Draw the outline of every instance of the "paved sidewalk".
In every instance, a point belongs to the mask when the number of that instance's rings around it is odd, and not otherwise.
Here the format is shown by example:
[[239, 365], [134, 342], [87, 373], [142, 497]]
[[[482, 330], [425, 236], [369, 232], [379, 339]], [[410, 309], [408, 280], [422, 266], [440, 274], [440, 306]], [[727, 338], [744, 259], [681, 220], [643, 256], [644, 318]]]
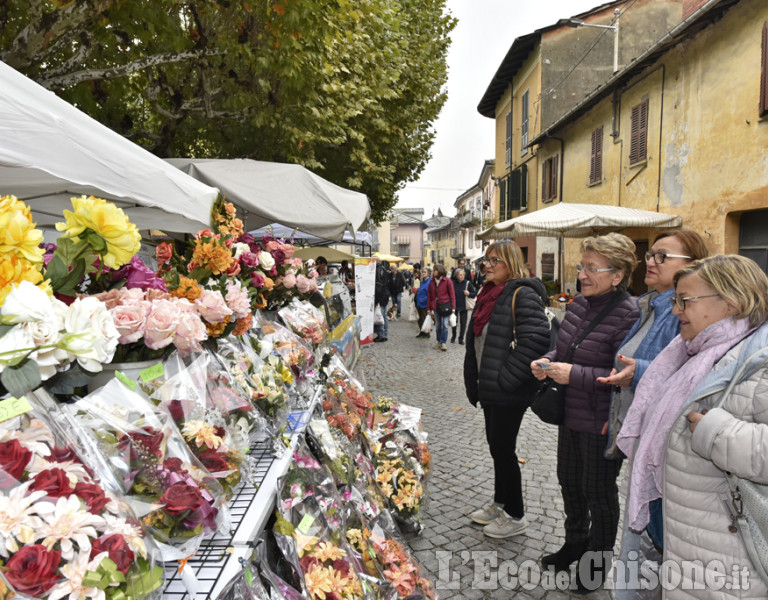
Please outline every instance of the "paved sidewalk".
[[[422, 420], [432, 454], [433, 468], [428, 486], [429, 502], [424, 515], [425, 531], [421, 536], [408, 538], [416, 557], [436, 582], [441, 599], [457, 598], [545, 598], [549, 600], [568, 598], [567, 581], [553, 581], [551, 574], [539, 582], [537, 560], [542, 554], [558, 550], [564, 540], [562, 501], [556, 475], [556, 427], [544, 424], [529, 411], [524, 419], [518, 439], [518, 456], [526, 462], [521, 465], [528, 524], [527, 534], [503, 540], [494, 540], [483, 535], [482, 527], [471, 522], [467, 515], [492, 499], [491, 460], [485, 439], [482, 410], [469, 404], [464, 393], [463, 374], [464, 346], [448, 343], [448, 353], [434, 350], [434, 333], [430, 340], [416, 339], [417, 328], [414, 322], [399, 320], [389, 323], [389, 341], [364, 347], [360, 361], [367, 388], [374, 396], [386, 396], [423, 409]], [[610, 598], [609, 593], [603, 590], [588, 594], [591, 599]]]

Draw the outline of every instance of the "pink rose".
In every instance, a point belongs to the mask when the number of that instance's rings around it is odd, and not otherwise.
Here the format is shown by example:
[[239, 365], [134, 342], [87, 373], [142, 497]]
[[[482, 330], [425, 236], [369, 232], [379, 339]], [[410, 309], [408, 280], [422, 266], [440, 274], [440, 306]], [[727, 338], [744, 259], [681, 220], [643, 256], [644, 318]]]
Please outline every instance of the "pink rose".
[[226, 301], [227, 305], [232, 311], [237, 320], [250, 314], [250, 302], [247, 291], [242, 288], [240, 281], [235, 280], [227, 282], [227, 290]]
[[145, 343], [149, 348], [154, 350], [163, 348], [172, 343], [180, 313], [177, 306], [174, 302], [162, 299], [153, 300], [151, 309], [146, 320], [144, 337]]
[[268, 252], [272, 253], [272, 251], [277, 249], [280, 248], [281, 244], [277, 241], [276, 240], [272, 240], [267, 243], [265, 248]]
[[144, 336], [145, 329], [150, 303], [141, 303], [122, 305], [117, 306], [110, 311], [114, 322], [120, 336], [118, 340], [119, 344], [129, 344], [137, 341]]
[[220, 291], [204, 290], [200, 298], [196, 299], [194, 302], [200, 315], [207, 321], [213, 324], [225, 321], [228, 316], [232, 315], [233, 311], [228, 307], [224, 298]]
[[286, 259], [292, 259], [294, 255], [294, 246], [290, 244], [281, 244], [280, 246], [280, 250], [282, 250], [284, 254]]
[[254, 287], [259, 288], [263, 287], [265, 282], [264, 277], [260, 272], [254, 272], [251, 276], [251, 282]]
[[178, 323], [175, 331], [174, 344], [182, 355], [195, 352], [202, 352], [203, 348], [199, 343], [207, 339], [207, 334], [205, 325], [199, 315], [193, 312], [181, 311]]
[[289, 260], [290, 263], [293, 268], [300, 269], [302, 266], [303, 262], [301, 258], [295, 257]]
[[295, 275], [289, 273], [284, 277], [283, 282], [283, 286], [287, 289], [291, 289], [297, 285], [297, 279]]
[[314, 269], [311, 269], [308, 274], [309, 277], [314, 279], [318, 277], [319, 273]]
[[296, 278], [296, 287], [300, 293], [307, 293], [311, 288], [310, 280], [306, 276], [302, 275], [298, 275]]
[[318, 287], [317, 280], [313, 278], [309, 280], [310, 284], [310, 291], [313, 292], [317, 291], [318, 289]]
[[251, 252], [246, 252], [241, 255], [240, 260], [241, 265], [250, 268], [255, 268], [259, 266], [258, 254]]

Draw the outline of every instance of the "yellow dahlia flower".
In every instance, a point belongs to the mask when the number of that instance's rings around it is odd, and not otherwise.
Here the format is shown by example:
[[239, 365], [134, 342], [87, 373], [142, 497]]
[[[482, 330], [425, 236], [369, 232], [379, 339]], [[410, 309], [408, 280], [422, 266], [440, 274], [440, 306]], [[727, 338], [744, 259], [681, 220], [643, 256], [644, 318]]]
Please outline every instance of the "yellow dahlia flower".
[[93, 196], [87, 197], [83, 196], [78, 198], [70, 198], [75, 211], [64, 211], [65, 223], [56, 223], [57, 231], [65, 232], [64, 236], [72, 239], [77, 242], [86, 229], [90, 229], [103, 239], [107, 247], [105, 252], [101, 253], [101, 258], [104, 264], [111, 268], [116, 269], [130, 262], [131, 258], [139, 251], [141, 238], [136, 226], [132, 224], [122, 210], [110, 202]]
[[32, 219], [30, 209], [24, 202], [20, 201], [14, 196], [2, 196], [0, 200], [0, 256], [5, 258], [11, 255], [17, 255], [34, 264], [42, 264], [44, 252], [39, 246], [43, 241], [43, 232], [35, 228], [35, 224]]
[[17, 256], [12, 255], [3, 258], [0, 262], [0, 306], [4, 303], [6, 297], [12, 289], [14, 284], [18, 284], [25, 280], [37, 285], [49, 294], [51, 294], [50, 286], [48, 280], [43, 281], [42, 274], [37, 266]]

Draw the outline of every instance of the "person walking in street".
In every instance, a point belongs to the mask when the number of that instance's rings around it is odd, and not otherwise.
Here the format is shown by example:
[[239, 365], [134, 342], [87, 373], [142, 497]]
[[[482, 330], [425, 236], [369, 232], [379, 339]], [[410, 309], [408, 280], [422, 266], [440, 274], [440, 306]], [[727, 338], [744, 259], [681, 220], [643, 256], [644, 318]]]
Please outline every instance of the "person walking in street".
[[472, 279], [472, 283], [476, 290], [480, 290], [483, 286], [486, 280], [486, 264], [482, 259], [478, 264], [476, 271]]
[[436, 340], [435, 349], [447, 351], [447, 344], [449, 321], [450, 315], [455, 311], [456, 303], [453, 284], [447, 276], [445, 266], [441, 263], [434, 265], [432, 279], [428, 288], [428, 310], [436, 326]]
[[[565, 571], [587, 551], [598, 551], [602, 558], [592, 563], [589, 581], [583, 581], [582, 569], [578, 571], [577, 582], [579, 591], [588, 591], [587, 584], [601, 584], [611, 565], [610, 557], [616, 538], [620, 513], [617, 479], [623, 461], [603, 457], [608, 435], [602, 432], [608, 419], [611, 386], [596, 380], [610, 374], [619, 346], [639, 316], [637, 301], [626, 292], [631, 274], [637, 262], [634, 242], [622, 234], [611, 233], [603, 236], [586, 238], [581, 242], [582, 256], [577, 268], [583, 291], [569, 306], [560, 328], [555, 349], [530, 364], [534, 376], [541, 381], [549, 377], [561, 385], [567, 385], [564, 399], [565, 417], [559, 428], [557, 454], [557, 474], [562, 493], [565, 516], [565, 543], [557, 552], [543, 556], [540, 562], [546, 567], [553, 566], [556, 571]], [[567, 356], [571, 357], [569, 362], [562, 362]], [[584, 331], [588, 334], [579, 341]]]
[[527, 526], [524, 511], [522, 480], [516, 449], [516, 440], [523, 417], [537, 388], [528, 364], [549, 348], [549, 322], [545, 312], [546, 289], [540, 281], [528, 277], [519, 247], [514, 241], [499, 241], [488, 246], [484, 260], [487, 264], [488, 278], [480, 293], [469, 325], [464, 366], [464, 377], [467, 396], [473, 406], [480, 404], [484, 414], [486, 435], [494, 467], [494, 498], [488, 505], [473, 512], [470, 516], [471, 520], [484, 526], [483, 533], [492, 538], [505, 538], [522, 534]]
[[459, 332], [458, 341], [460, 345], [464, 345], [464, 338], [467, 322], [467, 299], [473, 299], [476, 295], [476, 291], [471, 282], [465, 276], [465, 270], [459, 269], [456, 274], [456, 279], [452, 280], [456, 302], [456, 312], [458, 321], [457, 325], [452, 327], [451, 344], [456, 342], [457, 327]]
[[[768, 278], [754, 261], [738, 255], [718, 255], [696, 261], [674, 274], [673, 312], [681, 322], [680, 332], [645, 371], [618, 438], [618, 446], [632, 462], [623, 544], [637, 545], [631, 537], [650, 537], [656, 557], [642, 551], [638, 562], [646, 562], [699, 565], [699, 569], [681, 569], [680, 585], [663, 593], [666, 598], [768, 598], [768, 585], [761, 579], [736, 524], [741, 520], [725, 474], [764, 484], [768, 479], [768, 464], [764, 450], [768, 441], [768, 395], [765, 391], [768, 380]], [[713, 588], [707, 585], [711, 564], [718, 564], [719, 587]], [[624, 593], [625, 598], [663, 597], [660, 589], [652, 597], [647, 590]], [[623, 573], [622, 582], [635, 586]]]
[[395, 318], [401, 318], [401, 307], [402, 293], [406, 286], [405, 277], [402, 271], [398, 270], [397, 265], [393, 263], [390, 268], [390, 295], [392, 300], [393, 308], [396, 308]]
[[465, 280], [471, 280], [471, 272], [470, 268], [466, 265], [466, 261], [463, 257], [457, 260], [457, 266], [453, 269], [451, 275], [451, 279], [455, 281], [457, 277], [458, 271], [464, 271], [465, 275]]
[[429, 270], [424, 267], [421, 271], [421, 277], [419, 281], [419, 285], [414, 294], [418, 316], [418, 320], [419, 334], [415, 337], [422, 339], [430, 339], [430, 333], [426, 333], [421, 331], [423, 325], [428, 313], [428, 289], [432, 279], [429, 275]]
[[375, 276], [375, 292], [374, 296], [375, 306], [375, 310], [379, 311], [383, 320], [382, 324], [373, 326], [376, 334], [373, 342], [386, 342], [388, 338], [388, 324], [387, 307], [390, 297], [390, 275], [388, 261], [377, 261]]

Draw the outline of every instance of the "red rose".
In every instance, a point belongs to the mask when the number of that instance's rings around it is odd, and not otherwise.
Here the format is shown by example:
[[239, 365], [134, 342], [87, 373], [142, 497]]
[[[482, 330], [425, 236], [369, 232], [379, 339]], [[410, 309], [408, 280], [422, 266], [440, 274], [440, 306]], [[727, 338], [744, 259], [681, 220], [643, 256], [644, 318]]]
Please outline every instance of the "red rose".
[[110, 559], [116, 563], [118, 570], [125, 574], [132, 566], [134, 559], [134, 554], [125, 540], [120, 534], [113, 534], [97, 539], [92, 542], [92, 546], [91, 559], [102, 552], [107, 552]]
[[51, 455], [46, 459], [50, 461], [57, 462], [75, 461], [79, 462], [79, 459], [71, 447], [66, 447], [62, 448], [55, 445], [51, 450]]
[[164, 439], [163, 433], [149, 427], [144, 430], [147, 433], [133, 433], [124, 435], [119, 439], [118, 448], [123, 451], [130, 447], [130, 460], [136, 460], [142, 456], [150, 455], [161, 456], [161, 445]]
[[166, 470], [173, 472], [180, 472], [185, 470], [181, 459], [173, 457], [174, 458], [169, 458], [164, 461], [163, 466]]
[[198, 488], [179, 482], [169, 487], [160, 499], [160, 503], [164, 505], [166, 512], [172, 515], [181, 515], [188, 511], [195, 511], [200, 508], [205, 501]]
[[16, 438], [0, 444], [0, 489], [6, 489], [15, 486], [20, 480], [32, 456], [32, 452], [22, 446]]
[[241, 270], [241, 266], [238, 260], [234, 260], [232, 264], [224, 273], [229, 277], [234, 277], [240, 274]]
[[78, 482], [74, 489], [74, 493], [86, 503], [87, 510], [93, 514], [100, 514], [104, 509], [110, 500], [105, 494], [102, 488], [98, 484]]
[[184, 420], [184, 407], [181, 400], [171, 400], [167, 405], [168, 410], [173, 420], [178, 423]]
[[161, 242], [156, 248], [156, 256], [159, 267], [169, 262], [173, 254], [173, 246], [166, 242]]
[[200, 454], [198, 457], [203, 466], [211, 473], [216, 473], [230, 470], [230, 467], [225, 458], [215, 450], [209, 449]]
[[67, 497], [71, 495], [74, 491], [71, 485], [69, 478], [64, 470], [57, 468], [52, 468], [40, 472], [35, 475], [29, 488], [30, 491], [44, 491], [46, 495], [52, 498]]
[[4, 574], [13, 587], [19, 592], [27, 594], [33, 597], [40, 597], [57, 583], [59, 579], [56, 573], [60, 563], [61, 552], [54, 550], [49, 551], [41, 544], [22, 546], [10, 559], [5, 565]]

